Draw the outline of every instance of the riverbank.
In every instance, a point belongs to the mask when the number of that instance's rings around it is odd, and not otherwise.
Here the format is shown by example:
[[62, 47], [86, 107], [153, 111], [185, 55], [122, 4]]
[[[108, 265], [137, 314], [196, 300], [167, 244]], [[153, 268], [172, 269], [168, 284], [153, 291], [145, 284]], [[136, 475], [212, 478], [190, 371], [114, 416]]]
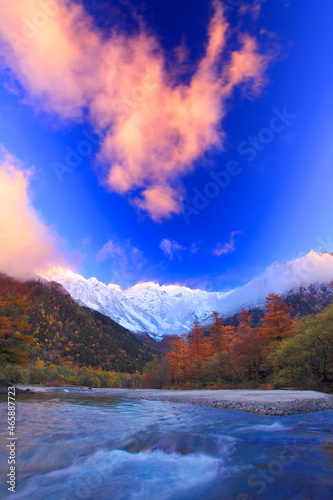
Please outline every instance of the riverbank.
[[2, 380], [0, 380], [0, 395], [7, 395], [8, 393], [8, 387], [15, 387], [15, 394], [23, 393], [28, 394], [32, 394], [34, 393], [30, 388], [22, 389], [19, 388], [15, 386], [15, 385]]
[[[45, 393], [52, 392], [85, 392], [96, 393], [103, 395], [148, 400], [176, 402], [223, 409], [237, 410], [250, 413], [276, 416], [281, 415], [289, 415], [314, 412], [333, 409], [333, 395], [315, 391], [303, 390], [249, 390], [243, 389], [221, 390], [170, 390], [148, 389], [101, 388], [81, 387], [66, 385], [61, 387], [33, 386], [29, 389], [25, 386], [21, 386], [17, 389], [17, 393], [26, 393], [33, 394], [41, 392]], [[7, 386], [1, 388], [7, 391]]]
[[217, 408], [237, 410], [258, 414], [273, 415], [289, 415], [301, 413], [308, 413], [325, 410], [333, 409], [333, 395], [312, 391], [288, 390], [195, 390], [188, 391], [182, 390], [129, 389], [109, 389], [108, 394], [124, 397], [163, 401], [186, 403]]

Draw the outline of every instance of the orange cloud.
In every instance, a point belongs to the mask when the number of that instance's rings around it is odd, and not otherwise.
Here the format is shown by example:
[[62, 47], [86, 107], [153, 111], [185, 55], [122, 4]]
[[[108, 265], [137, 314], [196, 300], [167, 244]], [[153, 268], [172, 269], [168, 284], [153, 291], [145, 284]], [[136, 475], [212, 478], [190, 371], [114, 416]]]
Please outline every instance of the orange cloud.
[[23, 171], [17, 160], [1, 149], [0, 172], [0, 272], [4, 273], [18, 279], [26, 279], [34, 277], [36, 271], [46, 269], [51, 265], [60, 265], [63, 259], [57, 249], [58, 240], [46, 225], [32, 206], [29, 199], [29, 172]]
[[142, 28], [139, 34], [127, 36], [115, 30], [107, 38], [99, 32], [81, 5], [68, 0], [22, 0], [15, 2], [0, 0], [2, 15], [0, 19], [0, 32], [3, 41], [1, 50], [6, 62], [39, 106], [64, 118], [82, 119], [83, 110], [88, 110], [89, 118], [97, 132], [104, 132], [97, 161], [101, 168], [103, 181], [110, 190], [132, 197], [135, 191], [133, 202], [157, 221], [181, 211], [182, 201], [182, 178], [192, 170], [194, 161], [210, 148], [223, 146], [223, 133], [221, 122], [226, 113], [225, 104], [236, 86], [244, 83], [257, 92], [261, 87], [269, 58], [260, 53], [255, 39], [245, 34], [239, 37], [239, 49], [230, 52], [228, 41], [231, 29], [224, 16], [222, 6], [218, 1], [214, 1], [215, 11], [208, 27], [208, 40], [205, 54], [188, 84], [176, 83], [174, 78], [166, 72], [165, 56], [156, 39]]

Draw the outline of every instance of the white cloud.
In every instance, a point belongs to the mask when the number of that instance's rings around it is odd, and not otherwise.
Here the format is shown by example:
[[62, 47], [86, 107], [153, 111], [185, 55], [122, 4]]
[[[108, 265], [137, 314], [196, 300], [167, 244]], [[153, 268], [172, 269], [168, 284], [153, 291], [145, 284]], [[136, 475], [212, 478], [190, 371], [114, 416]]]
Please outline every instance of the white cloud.
[[126, 288], [135, 284], [142, 279], [144, 269], [148, 264], [143, 252], [131, 244], [130, 240], [128, 239], [124, 241], [109, 240], [97, 253], [97, 262], [100, 263], [106, 261], [110, 262], [110, 279], [112, 283], [119, 285], [123, 288]]
[[180, 252], [186, 249], [184, 248], [186, 247], [181, 246], [178, 242], [172, 239], [170, 239], [164, 238], [160, 243], [159, 247], [163, 252], [169, 259], [170, 261], [173, 260], [174, 256], [176, 256], [180, 259]]
[[242, 306], [247, 307], [263, 303], [268, 294], [272, 292], [279, 294], [283, 294], [295, 287], [306, 286], [317, 283], [329, 283], [333, 278], [333, 256], [327, 253], [318, 254], [314, 251], [310, 251], [307, 255], [295, 259], [283, 264], [276, 262], [266, 268], [262, 275], [254, 279], [244, 286], [236, 288], [216, 299], [213, 309], [224, 313], [228, 313], [235, 309], [240, 309]]
[[219, 256], [234, 252], [236, 250], [235, 243], [235, 236], [239, 234], [243, 235], [244, 233], [243, 232], [238, 230], [239, 231], [234, 231], [231, 233], [229, 242], [227, 242], [223, 244], [218, 243], [212, 252], [214, 255]]

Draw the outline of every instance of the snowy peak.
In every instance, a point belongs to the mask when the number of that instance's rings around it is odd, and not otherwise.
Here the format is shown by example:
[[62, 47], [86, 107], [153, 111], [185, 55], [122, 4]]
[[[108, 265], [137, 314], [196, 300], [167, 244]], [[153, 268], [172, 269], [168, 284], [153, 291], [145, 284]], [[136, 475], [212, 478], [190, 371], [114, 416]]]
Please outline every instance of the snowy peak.
[[117, 292], [121, 292], [121, 287], [118, 285], [114, 284], [110, 284], [106, 286], [111, 290], [113, 290]]
[[131, 287], [127, 290], [133, 290], [150, 289], [156, 289], [160, 288], [160, 285], [153, 282], [144, 282], [136, 284], [132, 287]]
[[137, 333], [147, 332], [158, 336], [182, 333], [189, 330], [197, 315], [201, 320], [209, 316], [212, 310], [211, 296], [219, 295], [199, 290], [192, 290], [186, 287], [175, 285], [160, 285], [152, 282], [140, 283], [124, 291], [117, 285], [112, 284], [106, 285], [100, 282], [95, 278], [86, 279], [70, 270], [61, 268], [53, 268], [41, 276], [45, 279], [61, 283], [64, 287], [78, 303], [99, 311], [125, 327]]
[[208, 320], [214, 310], [222, 314], [231, 314], [238, 311], [243, 307], [250, 307], [259, 306], [264, 303], [265, 297], [272, 292], [281, 294], [292, 293], [293, 289], [297, 294], [301, 288], [316, 291], [318, 297], [325, 292], [321, 285], [330, 283], [333, 278], [333, 255], [326, 253], [319, 254], [312, 251], [307, 255], [283, 264], [275, 263], [268, 267], [262, 275], [254, 279], [246, 285], [226, 292], [209, 292], [202, 290], [193, 290], [185, 286], [177, 285], [160, 285], [154, 282], [140, 283], [123, 291], [118, 285], [112, 284], [106, 285], [94, 278], [86, 279], [68, 269], [60, 268], [51, 268], [42, 278], [60, 283], [71, 295], [75, 301], [100, 312], [108, 316], [123, 326], [134, 332], [139, 333], [147, 332], [156, 336], [162, 336], [168, 334], [179, 334], [190, 330], [195, 318], [204, 323]]

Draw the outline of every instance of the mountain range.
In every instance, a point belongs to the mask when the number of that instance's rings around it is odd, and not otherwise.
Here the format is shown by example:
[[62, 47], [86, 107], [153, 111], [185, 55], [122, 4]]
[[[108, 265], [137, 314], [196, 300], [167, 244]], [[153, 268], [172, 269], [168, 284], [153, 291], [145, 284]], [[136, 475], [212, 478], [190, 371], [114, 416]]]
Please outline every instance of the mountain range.
[[[78, 305], [60, 284], [53, 282], [42, 283], [38, 281], [29, 281], [22, 283], [0, 273], [0, 317], [16, 321], [24, 317], [26, 322], [18, 331], [23, 335], [31, 335], [33, 339], [33, 348], [29, 350], [30, 361], [34, 363], [37, 359], [58, 365], [67, 363], [110, 371], [134, 373], [143, 369], [148, 362], [152, 361], [157, 354], [156, 350], [152, 350], [143, 339], [139, 338], [106, 316], [94, 310]], [[16, 345], [10, 340], [10, 351]], [[22, 341], [18, 347], [21, 351], [24, 347]], [[2, 349], [0, 354], [5, 352], [2, 339]]]
[[216, 311], [225, 316], [234, 316], [243, 307], [262, 310], [265, 298], [271, 292], [281, 294], [292, 305], [295, 316], [297, 309], [302, 316], [302, 309], [307, 314], [319, 310], [332, 301], [332, 290], [328, 285], [333, 279], [333, 256], [329, 252], [319, 253], [312, 251], [307, 255], [282, 264], [275, 263], [268, 267], [262, 275], [254, 279], [247, 284], [227, 291], [210, 292], [178, 285], [160, 285], [153, 282], [140, 283], [123, 291], [116, 283], [107, 285], [94, 278], [87, 279], [69, 269], [55, 267], [40, 275], [41, 279], [60, 283], [78, 304], [100, 312], [134, 333], [147, 334], [160, 341], [164, 336], [189, 332], [196, 317], [204, 325], [209, 323], [212, 312]]

